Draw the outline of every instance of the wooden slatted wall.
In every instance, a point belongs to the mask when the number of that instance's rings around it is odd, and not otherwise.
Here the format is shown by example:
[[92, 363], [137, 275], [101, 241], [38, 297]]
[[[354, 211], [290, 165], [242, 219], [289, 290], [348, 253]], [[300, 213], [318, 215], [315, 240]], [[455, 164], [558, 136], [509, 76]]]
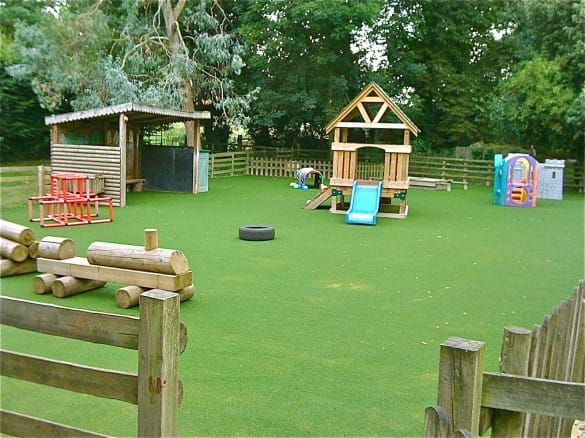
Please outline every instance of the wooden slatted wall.
[[105, 195], [111, 197], [115, 206], [119, 206], [121, 201], [121, 155], [119, 147], [80, 145], [54, 144], [51, 147], [51, 165], [53, 173], [66, 172], [70, 172], [86, 174], [103, 174], [105, 178]]

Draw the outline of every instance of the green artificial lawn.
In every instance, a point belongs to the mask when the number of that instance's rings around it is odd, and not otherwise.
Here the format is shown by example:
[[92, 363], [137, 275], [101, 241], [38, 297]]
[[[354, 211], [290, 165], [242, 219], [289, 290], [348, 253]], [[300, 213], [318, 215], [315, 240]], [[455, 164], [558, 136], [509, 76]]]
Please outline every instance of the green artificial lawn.
[[[487, 344], [486, 370], [497, 371], [501, 337], [506, 324], [531, 328], [571, 293], [584, 273], [584, 196], [567, 193], [563, 201], [539, 200], [536, 208], [508, 208], [491, 205], [491, 189], [472, 185], [467, 192], [457, 186], [452, 192], [411, 190], [408, 195], [409, 215], [405, 220], [379, 218], [376, 226], [346, 225], [343, 215], [330, 214], [326, 209], [302, 210], [303, 203], [318, 192], [291, 189], [287, 178], [239, 177], [210, 180], [210, 191], [197, 195], [154, 193], [129, 193], [127, 208], [116, 208], [114, 223], [47, 229], [31, 224], [39, 239], [45, 236], [68, 236], [76, 242], [78, 256], [85, 256], [89, 243], [100, 241], [142, 245], [144, 228], [158, 228], [160, 247], [178, 249], [186, 254], [193, 272], [197, 296], [181, 305], [181, 320], [189, 330], [189, 344], [180, 361], [180, 377], [184, 384], [184, 399], [180, 410], [179, 433], [183, 436], [422, 436], [425, 407], [436, 403], [439, 344], [451, 336], [482, 340]], [[119, 437], [136, 434], [136, 407], [120, 402], [104, 400], [2, 378], [2, 406]], [[39, 335], [2, 326], [2, 348], [103, 367], [136, 371], [136, 352]], [[64, 299], [32, 293], [32, 274], [2, 279], [2, 294], [21, 298], [113, 313], [138, 315], [138, 309], [117, 309], [114, 300], [115, 285]], [[247, 224], [270, 224], [276, 228], [276, 240], [264, 242], [239, 241], [238, 226]], [[27, 225], [29, 216], [25, 208], [3, 210], [4, 219]]]

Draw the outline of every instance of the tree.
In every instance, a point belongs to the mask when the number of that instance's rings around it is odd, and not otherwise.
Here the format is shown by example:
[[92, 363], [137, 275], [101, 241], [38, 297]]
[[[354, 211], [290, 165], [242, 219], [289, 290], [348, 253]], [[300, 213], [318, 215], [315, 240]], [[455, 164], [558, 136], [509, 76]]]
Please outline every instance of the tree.
[[507, 137], [503, 139], [519, 145], [534, 145], [540, 156], [547, 156], [551, 153], [558, 153], [557, 147], [565, 140], [566, 121], [569, 116], [568, 112], [574, 102], [574, 96], [571, 90], [563, 81], [560, 64], [555, 61], [551, 61], [540, 58], [535, 58], [526, 62], [508, 79], [502, 83], [502, 92], [500, 99], [502, 110], [500, 115], [504, 120], [502, 124], [509, 128], [505, 130]]
[[36, 25], [16, 25], [15, 44], [19, 62], [9, 70], [15, 77], [31, 79], [35, 90], [45, 107], [52, 109], [66, 102], [77, 110], [116, 104], [131, 101], [191, 111], [196, 107], [211, 106], [216, 110], [215, 123], [223, 123], [228, 117], [237, 115], [239, 109], [246, 106], [246, 99], [234, 94], [234, 76], [238, 74], [243, 64], [240, 45], [236, 38], [228, 32], [228, 21], [218, 0], [204, 0], [196, 2], [181, 0], [136, 1], [132, 0], [79, 0], [74, 2], [59, 2], [59, 8], [44, 12]]
[[31, 160], [48, 157], [49, 132], [44, 123], [44, 116], [48, 115], [41, 107], [39, 102], [28, 81], [18, 80], [13, 79], [6, 71], [6, 67], [16, 60], [13, 50], [14, 27], [16, 23], [34, 23], [41, 14], [41, 10], [52, 3], [45, 1], [32, 1], [24, 2], [17, 0], [4, 0], [0, 6], [0, 140], [1, 162], [7, 162], [21, 160]]
[[365, 84], [366, 76], [360, 62], [360, 54], [352, 50], [356, 32], [365, 24], [371, 22], [377, 15], [379, 8], [378, 1], [356, 2], [341, 0], [325, 1], [317, 0], [295, 1], [271, 0], [260, 0], [252, 2], [234, 3], [234, 10], [237, 17], [237, 31], [247, 43], [247, 65], [243, 74], [243, 86], [250, 90], [257, 89], [257, 96], [251, 105], [249, 129], [257, 143], [289, 146], [295, 143], [304, 147], [328, 144], [324, 135], [324, 127], [331, 118], [358, 93]]
[[421, 129], [425, 139], [437, 149], [469, 144], [479, 139], [486, 131], [482, 125], [484, 113], [491, 94], [502, 77], [502, 73], [508, 65], [507, 57], [511, 53], [506, 38], [496, 38], [496, 34], [508, 25], [505, 4], [502, 0], [438, 1], [433, 0], [387, 0], [378, 22], [373, 31], [386, 45], [386, 57], [379, 75], [394, 86], [393, 94], [400, 96], [407, 93], [410, 102], [414, 105], [413, 118]]
[[492, 123], [499, 128], [500, 141], [523, 146], [533, 144], [541, 157], [555, 156], [572, 157], [583, 161], [585, 113], [585, 2], [578, 0], [552, 0], [545, 2], [533, 0], [524, 0], [517, 4], [516, 12], [518, 18], [511, 37], [516, 44], [517, 58], [523, 60], [510, 70], [510, 76], [502, 81], [492, 104]]

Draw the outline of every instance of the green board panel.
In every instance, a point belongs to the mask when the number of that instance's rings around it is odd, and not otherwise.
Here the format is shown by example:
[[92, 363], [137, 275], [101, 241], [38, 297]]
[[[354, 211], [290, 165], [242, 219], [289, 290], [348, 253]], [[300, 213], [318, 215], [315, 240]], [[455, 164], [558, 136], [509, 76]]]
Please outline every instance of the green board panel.
[[186, 147], [152, 146], [147, 146], [143, 148], [142, 163], [142, 177], [146, 179], [144, 190], [151, 191], [162, 191], [192, 193], [193, 179], [193, 149]]

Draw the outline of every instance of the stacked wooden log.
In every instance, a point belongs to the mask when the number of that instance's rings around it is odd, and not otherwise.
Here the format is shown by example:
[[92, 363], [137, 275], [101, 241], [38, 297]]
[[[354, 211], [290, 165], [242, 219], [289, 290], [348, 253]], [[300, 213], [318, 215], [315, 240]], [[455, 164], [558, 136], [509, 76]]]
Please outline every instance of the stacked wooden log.
[[158, 234], [156, 229], [146, 229], [145, 234], [145, 247], [103, 242], [93, 242], [87, 250], [87, 258], [70, 256], [63, 259], [41, 255], [38, 261], [38, 271], [45, 273], [35, 278], [35, 291], [42, 294], [52, 291], [55, 296], [64, 297], [101, 287], [108, 281], [129, 285], [116, 290], [116, 304], [122, 308], [129, 308], [138, 305], [140, 294], [151, 289], [162, 289], [178, 293], [182, 302], [193, 297], [195, 291], [192, 281], [192, 276], [187, 259], [183, 253], [177, 250], [158, 248]]
[[[52, 293], [57, 297], [66, 297], [105, 286], [107, 282], [99, 280], [89, 280], [72, 276], [60, 276], [50, 273], [44, 273], [33, 277], [33, 288], [36, 294], [43, 294]], [[74, 258], [76, 250], [74, 241], [68, 238], [55, 237], [49, 236], [42, 239], [38, 244], [38, 258], [49, 259], [59, 261]]]
[[4, 277], [21, 274], [34, 272], [37, 270], [38, 244], [36, 240], [35, 232], [30, 228], [4, 220], [0, 220], [0, 277]]

